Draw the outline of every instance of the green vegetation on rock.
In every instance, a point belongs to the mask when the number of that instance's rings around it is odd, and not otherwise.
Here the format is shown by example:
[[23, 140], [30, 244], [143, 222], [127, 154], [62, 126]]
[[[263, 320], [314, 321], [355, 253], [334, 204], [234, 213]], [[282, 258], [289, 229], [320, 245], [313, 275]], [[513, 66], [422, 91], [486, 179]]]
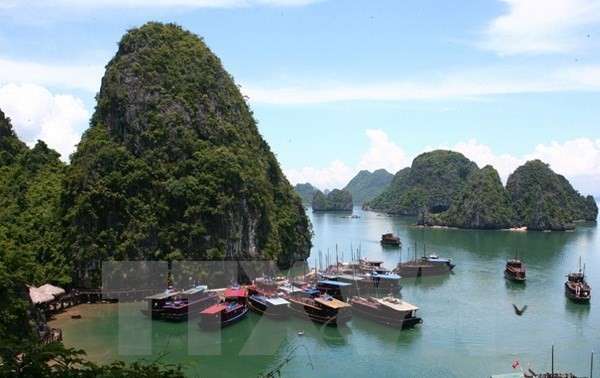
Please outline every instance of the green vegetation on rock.
[[[506, 229], [514, 226], [516, 217], [511, 204], [508, 192], [503, 186], [499, 174], [493, 167], [488, 165], [470, 175], [463, 189], [456, 195], [447, 211], [433, 216], [433, 224], [472, 229]], [[416, 223], [425, 223], [421, 220]]]
[[436, 225], [475, 229], [500, 229], [514, 227], [526, 227], [530, 230], [569, 230], [575, 228], [575, 221], [596, 221], [598, 209], [593, 196], [582, 197], [563, 176], [555, 174], [548, 165], [538, 160], [531, 161], [518, 168], [510, 175], [504, 188], [497, 171], [489, 165], [479, 170], [475, 164], [456, 152], [438, 150], [420, 155], [414, 159], [412, 166], [399, 171], [390, 185], [377, 197], [365, 204], [363, 209], [385, 211], [392, 214], [417, 215], [417, 224], [431, 226]]
[[447, 210], [456, 194], [463, 188], [469, 175], [478, 169], [477, 165], [458, 152], [443, 150], [436, 150], [431, 152], [424, 153], [416, 157], [413, 161], [410, 169], [405, 169], [397, 173], [390, 186], [377, 197], [364, 206], [365, 208], [403, 215], [417, 215], [424, 206], [430, 213], [439, 213]]
[[219, 60], [198, 37], [174, 25], [153, 22], [129, 31], [120, 41], [118, 52], [108, 64], [97, 99], [98, 103], [89, 128], [73, 156], [65, 194], [68, 226], [67, 239], [79, 283], [101, 260], [276, 260], [283, 266], [289, 266], [293, 261], [305, 259], [309, 255], [311, 230], [301, 202], [282, 172], [274, 155], [259, 133], [251, 111], [230, 75], [224, 70]]
[[352, 196], [354, 203], [361, 205], [378, 196], [392, 181], [395, 176], [383, 169], [379, 169], [371, 173], [367, 170], [360, 171], [343, 189], [349, 191]]
[[318, 189], [311, 184], [309, 183], [306, 183], [302, 184], [296, 184], [294, 187], [294, 192], [301, 197], [303, 203], [306, 204], [310, 204], [312, 201], [315, 194], [317, 193]]
[[352, 211], [353, 207], [353, 203], [352, 196], [347, 190], [334, 189], [326, 195], [323, 192], [319, 191], [314, 195], [312, 203], [312, 207], [313, 211]]
[[583, 197], [576, 191], [564, 177], [553, 172], [548, 165], [538, 160], [532, 160], [517, 168], [508, 178], [506, 187], [508, 191], [520, 225], [525, 226], [530, 230], [567, 230], [575, 228], [574, 222], [584, 220], [595, 221], [598, 214], [598, 209], [592, 196]]

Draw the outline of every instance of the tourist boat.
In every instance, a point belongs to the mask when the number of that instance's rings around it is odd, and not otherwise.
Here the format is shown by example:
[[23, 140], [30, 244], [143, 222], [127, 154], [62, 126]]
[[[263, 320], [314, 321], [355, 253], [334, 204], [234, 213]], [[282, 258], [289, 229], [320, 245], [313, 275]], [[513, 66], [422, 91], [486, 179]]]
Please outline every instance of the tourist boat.
[[387, 233], [382, 235], [380, 243], [383, 245], [400, 246], [401, 242], [400, 237], [394, 236], [393, 233]]
[[565, 283], [565, 293], [566, 297], [576, 302], [581, 303], [589, 303], [591, 296], [591, 288], [587, 282], [585, 278], [585, 266], [582, 272], [581, 265], [581, 260], [580, 262], [580, 270], [576, 273], [569, 273], [567, 276], [567, 280]]
[[420, 259], [401, 263], [400, 262], [394, 272], [404, 277], [416, 277], [438, 275], [446, 274], [450, 272], [455, 267], [452, 265], [430, 262], [426, 262]]
[[204, 329], [213, 329], [230, 325], [242, 319], [248, 313], [247, 298], [247, 291], [242, 287], [238, 285], [232, 285], [225, 290], [224, 299], [219, 303], [209, 307], [206, 309], [200, 312], [200, 320], [197, 324]]
[[153, 319], [160, 319], [164, 310], [164, 306], [166, 302], [170, 301], [180, 293], [170, 288], [162, 292], [146, 297], [145, 300], [147, 300], [148, 304], [147, 308], [140, 310], [142, 314]]
[[504, 271], [504, 275], [506, 279], [517, 282], [526, 282], [526, 268], [522, 265], [522, 260], [515, 258], [508, 260]]
[[198, 285], [196, 287], [180, 292], [171, 300], [167, 301], [163, 307], [163, 310], [161, 314], [162, 319], [174, 321], [185, 321], [191, 318], [198, 316], [198, 313], [218, 302], [218, 296], [216, 293], [208, 291], [208, 287], [204, 285]]
[[354, 297], [348, 301], [355, 315], [386, 325], [398, 328], [408, 328], [413, 327], [418, 324], [422, 323], [422, 319], [416, 315], [417, 307], [409, 303], [393, 297], [378, 298], [370, 297]]
[[[354, 263], [350, 264], [350, 268], [344, 268], [340, 274], [339, 267], [332, 266], [325, 273], [319, 273], [320, 277], [327, 280], [344, 282], [352, 284], [352, 294], [358, 291], [368, 292], [389, 293], [399, 293], [402, 287], [400, 283], [401, 276], [381, 266], [383, 261], [375, 260], [360, 259], [358, 264]], [[357, 273], [349, 274], [348, 271]], [[349, 298], [348, 294], [345, 298]]]
[[248, 307], [252, 310], [260, 314], [277, 320], [287, 318], [291, 315], [288, 306], [289, 302], [285, 299], [279, 296], [277, 289], [277, 283], [269, 278], [258, 278], [254, 280], [254, 284], [246, 287], [248, 294]]
[[320, 293], [325, 295], [329, 295], [339, 300], [344, 301], [348, 299], [352, 296], [352, 290], [353, 284], [349, 282], [344, 282], [340, 280], [334, 279], [326, 279], [324, 280], [318, 280], [317, 283], [316, 288]]
[[358, 275], [362, 280], [362, 288], [363, 290], [379, 292], [380, 293], [390, 293], [392, 294], [401, 292], [402, 285], [400, 283], [401, 275], [391, 272], [380, 273], [376, 272], [372, 272], [369, 274]]
[[328, 295], [321, 295], [319, 291], [315, 289], [306, 289], [302, 290], [294, 290], [290, 291], [286, 298], [290, 303], [288, 306], [293, 314], [302, 318], [307, 318], [315, 322], [333, 326], [344, 324], [351, 319], [352, 315], [349, 304], [334, 298]]
[[421, 261], [424, 263], [437, 264], [441, 264], [446, 265], [451, 271], [455, 266], [455, 264], [452, 264], [451, 260], [447, 258], [443, 258], [438, 255], [434, 253], [426, 256], [421, 256]]

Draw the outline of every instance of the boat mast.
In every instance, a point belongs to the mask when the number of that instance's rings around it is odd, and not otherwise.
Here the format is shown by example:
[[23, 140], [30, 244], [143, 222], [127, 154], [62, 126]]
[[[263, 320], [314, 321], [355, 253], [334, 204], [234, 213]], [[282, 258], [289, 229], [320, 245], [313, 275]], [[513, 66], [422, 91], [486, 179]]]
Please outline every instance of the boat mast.
[[551, 361], [551, 369], [552, 377], [554, 377], [554, 344], [552, 344]]
[[594, 353], [593, 350], [591, 354], [590, 369], [590, 378], [593, 378], [593, 361]]

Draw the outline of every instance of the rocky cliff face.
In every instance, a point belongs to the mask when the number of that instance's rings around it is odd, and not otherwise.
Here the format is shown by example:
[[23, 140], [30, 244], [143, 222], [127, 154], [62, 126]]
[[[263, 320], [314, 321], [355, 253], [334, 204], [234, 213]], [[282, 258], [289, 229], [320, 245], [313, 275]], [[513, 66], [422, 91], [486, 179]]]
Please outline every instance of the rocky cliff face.
[[275, 259], [284, 267], [309, 255], [311, 230], [300, 200], [283, 174], [274, 155], [259, 133], [251, 112], [232, 78], [200, 38], [172, 24], [149, 23], [140, 28], [131, 30], [120, 40], [118, 52], [107, 66], [90, 128], [84, 135], [73, 158], [72, 171], [65, 196], [69, 209], [69, 237], [78, 277], [90, 277], [99, 262], [107, 259], [124, 260], [224, 260]]

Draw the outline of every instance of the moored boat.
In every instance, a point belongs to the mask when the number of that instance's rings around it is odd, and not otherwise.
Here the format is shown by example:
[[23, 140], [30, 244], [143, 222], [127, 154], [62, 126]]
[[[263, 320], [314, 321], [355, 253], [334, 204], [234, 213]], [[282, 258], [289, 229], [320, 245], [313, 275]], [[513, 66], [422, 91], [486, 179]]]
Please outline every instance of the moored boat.
[[580, 268], [578, 272], [574, 273], [569, 273], [567, 276], [567, 280], [565, 283], [565, 293], [566, 297], [577, 303], [589, 303], [591, 296], [591, 288], [587, 282], [585, 276], [585, 268], [582, 272], [580, 261]]
[[277, 289], [277, 285], [272, 279], [260, 279], [256, 278], [254, 284], [246, 287], [248, 294], [248, 307], [257, 313], [274, 319], [284, 319], [290, 317], [290, 312], [288, 306], [289, 302], [278, 295]]
[[242, 287], [238, 285], [232, 285], [225, 290], [224, 299], [219, 303], [211, 306], [200, 312], [200, 320], [197, 324], [204, 329], [213, 329], [230, 325], [242, 319], [248, 313], [247, 298], [247, 291]]
[[199, 285], [195, 287], [178, 293], [175, 298], [165, 303], [161, 316], [162, 319], [176, 321], [184, 321], [198, 316], [200, 312], [216, 303], [218, 300], [218, 296], [216, 293], [208, 291], [208, 287], [204, 285]]
[[508, 260], [505, 267], [504, 274], [505, 278], [517, 282], [526, 282], [526, 268], [522, 265], [522, 260], [515, 258]]
[[401, 246], [401, 241], [400, 237], [394, 236], [393, 233], [387, 233], [382, 235], [380, 243], [383, 245], [397, 246]]
[[335, 280], [318, 280], [317, 283], [316, 288], [321, 294], [325, 295], [329, 295], [339, 300], [344, 301], [350, 298], [352, 294], [352, 289], [353, 283], [345, 282], [334, 279]]
[[421, 257], [421, 261], [424, 263], [437, 264], [441, 264], [447, 266], [449, 270], [452, 270], [455, 266], [456, 265], [451, 262], [451, 260], [447, 258], [443, 258], [438, 255], [434, 253], [424, 256]]
[[288, 306], [294, 315], [302, 318], [309, 319], [315, 322], [333, 326], [344, 324], [352, 318], [352, 314], [350, 309], [350, 305], [342, 301], [336, 299], [328, 295], [321, 295], [317, 289], [308, 289], [307, 290], [291, 291], [286, 298], [290, 303]]
[[166, 303], [175, 297], [180, 293], [170, 288], [162, 292], [150, 296], [144, 297], [148, 304], [147, 308], [140, 310], [142, 314], [153, 319], [160, 319], [164, 311], [164, 307]]
[[398, 328], [408, 328], [413, 327], [418, 324], [422, 323], [422, 319], [416, 315], [418, 307], [394, 297], [377, 298], [371, 297], [353, 297], [349, 302], [354, 315], [358, 316], [386, 325]]
[[425, 276], [440, 275], [450, 273], [455, 266], [451, 264], [439, 263], [424, 261], [421, 259], [401, 263], [400, 262], [394, 272], [404, 277], [418, 277]]

